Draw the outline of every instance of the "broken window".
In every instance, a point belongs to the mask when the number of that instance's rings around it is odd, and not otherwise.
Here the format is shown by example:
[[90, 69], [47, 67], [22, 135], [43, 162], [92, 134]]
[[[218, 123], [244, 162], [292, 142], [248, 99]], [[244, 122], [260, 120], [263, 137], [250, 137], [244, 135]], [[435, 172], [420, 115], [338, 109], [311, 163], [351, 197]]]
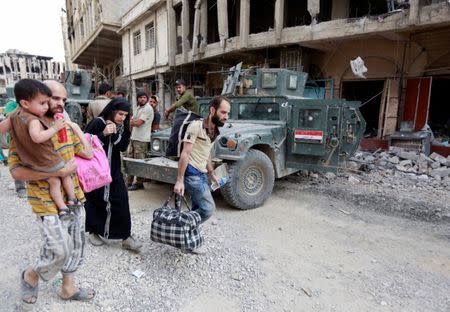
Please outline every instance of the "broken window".
[[80, 20], [80, 33], [81, 37], [84, 37], [84, 21], [82, 17]]
[[369, 0], [365, 1], [355, 0], [350, 0], [349, 4], [350, 8], [350, 12], [349, 17], [352, 18], [356, 18], [366, 16], [380, 15], [388, 12], [388, 4], [386, 0]]
[[436, 138], [440, 141], [445, 141], [449, 142], [450, 138], [450, 105], [448, 105], [448, 90], [450, 90], [450, 76], [444, 76], [442, 77], [433, 77], [433, 81], [431, 87], [431, 93], [428, 123], [432, 130]]
[[342, 84], [342, 98], [352, 101], [360, 101], [363, 105], [360, 109], [361, 113], [366, 121], [366, 128], [365, 137], [376, 137], [378, 133], [380, 108], [385, 81], [383, 80], [366, 80], [364, 81], [344, 81]]
[[251, 34], [255, 33], [266, 32], [274, 29], [274, 23], [275, 1], [273, 0], [250, 0], [250, 32]]
[[178, 54], [182, 53], [182, 24], [181, 20], [182, 8], [181, 2], [180, 4], [174, 7], [176, 24], [176, 54]]
[[240, 6], [240, 0], [228, 0], [228, 26], [229, 38], [236, 37], [239, 33], [239, 28], [240, 10], [239, 12]]
[[188, 40], [189, 44], [189, 48], [191, 48], [193, 43], [193, 38], [195, 13], [195, 2], [197, 2], [192, 0], [190, 1], [189, 2], [189, 24], [188, 22], [189, 27], [188, 36], [186, 39]]
[[332, 0], [320, 0], [320, 12], [317, 17], [318, 18], [318, 22], [322, 22], [329, 21], [331, 20], [332, 10]]
[[208, 44], [216, 42], [220, 41], [219, 40], [218, 24], [217, 5], [216, 0], [208, 0], [208, 4], [207, 23], [208, 27], [207, 36], [207, 42]]
[[284, 27], [292, 27], [311, 24], [311, 16], [307, 9], [307, 1], [290, 0], [286, 0], [284, 8]]
[[137, 55], [141, 53], [141, 36], [140, 31], [138, 31], [133, 33], [133, 47], [134, 55]]
[[145, 26], [145, 49], [150, 49], [155, 47], [155, 31], [154, 24], [155, 23], [151, 22]]

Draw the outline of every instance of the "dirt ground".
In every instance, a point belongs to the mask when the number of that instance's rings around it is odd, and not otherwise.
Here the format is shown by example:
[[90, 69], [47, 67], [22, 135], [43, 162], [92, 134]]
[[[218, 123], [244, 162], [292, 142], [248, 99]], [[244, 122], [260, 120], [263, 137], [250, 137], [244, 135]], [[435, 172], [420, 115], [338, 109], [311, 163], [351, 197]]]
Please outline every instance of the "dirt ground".
[[[319, 187], [304, 179], [289, 178], [278, 181], [272, 195], [263, 207], [247, 211], [240, 211], [230, 207], [216, 194], [217, 212], [204, 226], [207, 254], [201, 256], [185, 255], [172, 248], [150, 242], [149, 233], [152, 212], [170, 195], [171, 187], [166, 184], [148, 183], [145, 190], [130, 193], [134, 234], [145, 243], [141, 254], [134, 254], [121, 249], [119, 244], [97, 247], [86, 243], [85, 262], [77, 273], [81, 285], [95, 288], [98, 294], [92, 303], [64, 302], [56, 295], [60, 281], [58, 277], [47, 283], [41, 283], [39, 297], [33, 311], [180, 311], [184, 312], [287, 311], [450, 311], [450, 223], [445, 220], [424, 222], [420, 218], [400, 216], [379, 207], [379, 202], [371, 200], [371, 195], [364, 201], [364, 187]], [[10, 311], [19, 306], [18, 283], [20, 271], [35, 260], [39, 253], [39, 234], [26, 200], [19, 199], [6, 187], [12, 182], [6, 169], [1, 167], [0, 200], [3, 213], [0, 218], [2, 249], [0, 257], [0, 311]], [[338, 196], [340, 192], [358, 193], [358, 197]], [[401, 190], [383, 193], [386, 198], [391, 193], [393, 201]], [[131, 274], [138, 269], [146, 274], [139, 279]], [[448, 209], [449, 198], [441, 199], [443, 209]]]

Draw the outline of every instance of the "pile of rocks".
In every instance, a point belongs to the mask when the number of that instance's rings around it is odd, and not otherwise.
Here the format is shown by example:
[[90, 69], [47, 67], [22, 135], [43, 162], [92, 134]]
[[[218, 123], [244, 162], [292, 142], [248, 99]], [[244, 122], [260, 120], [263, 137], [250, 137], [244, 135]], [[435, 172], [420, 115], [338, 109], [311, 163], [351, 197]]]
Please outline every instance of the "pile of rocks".
[[422, 153], [405, 151], [395, 147], [391, 147], [389, 151], [377, 151], [373, 153], [363, 152], [357, 152], [347, 163], [347, 168], [355, 170], [371, 171], [372, 170], [389, 170], [393, 172], [397, 171], [406, 173], [415, 179], [422, 180], [427, 180], [431, 178], [446, 183], [450, 183], [450, 154], [447, 158], [435, 152], [428, 156]]

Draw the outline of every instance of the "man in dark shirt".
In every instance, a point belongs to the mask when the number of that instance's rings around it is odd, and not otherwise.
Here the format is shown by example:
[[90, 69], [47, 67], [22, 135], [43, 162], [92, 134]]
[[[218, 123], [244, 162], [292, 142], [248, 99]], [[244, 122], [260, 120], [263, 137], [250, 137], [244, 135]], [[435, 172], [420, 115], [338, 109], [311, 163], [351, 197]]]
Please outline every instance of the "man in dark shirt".
[[199, 112], [199, 107], [196, 100], [194, 96], [186, 91], [186, 85], [184, 80], [180, 79], [176, 80], [175, 85], [176, 90], [179, 95], [179, 99], [174, 103], [167, 109], [165, 111], [165, 118], [168, 119], [169, 115], [178, 108], [184, 107], [187, 111], [188, 110], [198, 114]]

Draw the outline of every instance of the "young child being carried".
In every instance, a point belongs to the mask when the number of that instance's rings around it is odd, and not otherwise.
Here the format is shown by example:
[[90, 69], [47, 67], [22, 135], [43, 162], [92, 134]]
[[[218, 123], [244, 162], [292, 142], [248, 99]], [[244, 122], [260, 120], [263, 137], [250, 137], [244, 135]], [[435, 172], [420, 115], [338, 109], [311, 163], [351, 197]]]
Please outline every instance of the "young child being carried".
[[[22, 79], [15, 84], [14, 91], [16, 99], [20, 106], [10, 115], [11, 131], [11, 135], [16, 144], [17, 152], [23, 164], [35, 170], [49, 173], [58, 171], [65, 166], [65, 162], [56, 152], [51, 139], [58, 131], [66, 126], [64, 119], [55, 120], [52, 126], [48, 125], [44, 118], [43, 118], [49, 109], [49, 100], [52, 95], [51, 90], [43, 83], [39, 81], [31, 79]], [[78, 204], [75, 193], [72, 177], [69, 175], [63, 178], [55, 177], [48, 178], [49, 190], [50, 195], [58, 209], [58, 213], [61, 219], [71, 217], [71, 208]], [[61, 181], [68, 199], [66, 206], [61, 190]]]

